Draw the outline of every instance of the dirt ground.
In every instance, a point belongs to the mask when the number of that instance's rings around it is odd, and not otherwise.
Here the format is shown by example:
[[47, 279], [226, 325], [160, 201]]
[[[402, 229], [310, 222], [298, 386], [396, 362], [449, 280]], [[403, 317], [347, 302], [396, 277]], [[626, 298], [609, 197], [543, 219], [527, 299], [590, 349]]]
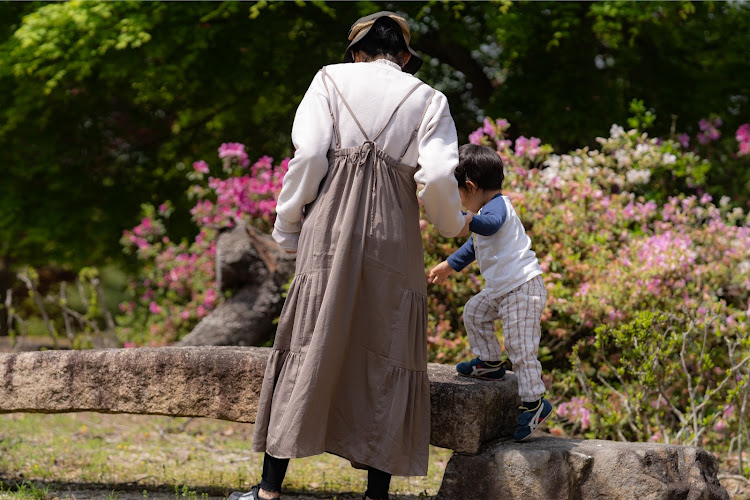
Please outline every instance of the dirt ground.
[[[157, 500], [178, 500], [182, 498], [206, 500], [224, 500], [231, 491], [226, 492], [197, 489], [188, 493], [176, 492], [174, 487], [149, 488], [145, 489], [134, 484], [121, 484], [117, 485], [69, 483], [65, 484], [54, 484], [36, 483], [36, 488], [43, 489], [49, 488], [45, 500], [142, 500], [146, 499]], [[750, 481], [743, 478], [735, 478], [723, 477], [721, 482], [728, 492], [731, 500], [750, 500]], [[296, 492], [285, 492], [281, 499], [308, 500], [359, 500], [363, 497], [358, 493], [340, 494], [334, 496], [316, 495]], [[390, 500], [434, 500], [436, 496], [392, 495]], [[0, 500], [7, 500], [19, 498], [16, 494], [8, 493], [0, 493]]]

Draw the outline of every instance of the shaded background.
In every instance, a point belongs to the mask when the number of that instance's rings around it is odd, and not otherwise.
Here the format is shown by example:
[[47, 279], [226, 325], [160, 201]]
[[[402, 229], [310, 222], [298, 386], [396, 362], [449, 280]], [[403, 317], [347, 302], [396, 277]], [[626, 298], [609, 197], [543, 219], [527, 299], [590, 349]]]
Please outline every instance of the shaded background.
[[[509, 118], [512, 135], [538, 136], [561, 152], [591, 144], [614, 123], [626, 125], [631, 100], [638, 99], [657, 117], [649, 134], [665, 137], [681, 132], [696, 133], [698, 119], [721, 115], [728, 135], [748, 119], [750, 12], [747, 2], [549, 2], [331, 2], [258, 2], [82, 3], [4, 2], [0, 4], [0, 291], [6, 288], [18, 266], [31, 265], [47, 269], [52, 281], [84, 265], [134, 266], [122, 253], [118, 238], [137, 221], [141, 203], [175, 202], [171, 232], [188, 236], [195, 231], [187, 212], [185, 169], [200, 158], [214, 158], [220, 142], [244, 142], [252, 159], [266, 154], [279, 158], [291, 154], [290, 132], [295, 108], [318, 68], [341, 60], [350, 24], [358, 17], [384, 8], [406, 14], [414, 28], [412, 45], [426, 57], [419, 78], [447, 93], [462, 141], [487, 116]], [[714, 168], [707, 183], [743, 205], [748, 198], [750, 174]]]

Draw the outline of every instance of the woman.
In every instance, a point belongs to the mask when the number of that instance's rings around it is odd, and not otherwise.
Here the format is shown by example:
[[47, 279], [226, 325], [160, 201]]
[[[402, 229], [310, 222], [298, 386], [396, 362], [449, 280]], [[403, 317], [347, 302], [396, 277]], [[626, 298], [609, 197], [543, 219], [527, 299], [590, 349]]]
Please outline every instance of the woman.
[[426, 285], [416, 184], [428, 217], [445, 236], [451, 237], [468, 232], [453, 172], [458, 160], [456, 131], [445, 96], [412, 76], [423, 62], [409, 46], [410, 28], [403, 18], [391, 12], [381, 12], [359, 19], [351, 28], [344, 63], [323, 68], [314, 78], [298, 109], [292, 131], [295, 152], [280, 193], [273, 236], [283, 250], [297, 252], [296, 273], [281, 315], [260, 398], [252, 450], [265, 452], [262, 482], [246, 494], [233, 493], [232, 499], [278, 498], [289, 459], [329, 452], [344, 457], [356, 467], [368, 469], [367, 500], [387, 499], [391, 475], [426, 475], [429, 434], [429, 382], [426, 372]]

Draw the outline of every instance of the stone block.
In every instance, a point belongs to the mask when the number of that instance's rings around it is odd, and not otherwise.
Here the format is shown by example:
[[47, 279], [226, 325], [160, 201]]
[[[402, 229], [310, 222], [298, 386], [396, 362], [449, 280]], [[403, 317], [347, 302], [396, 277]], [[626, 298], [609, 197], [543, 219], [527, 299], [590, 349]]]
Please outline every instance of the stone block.
[[512, 372], [508, 372], [502, 381], [484, 381], [458, 376], [454, 365], [431, 364], [427, 366], [431, 389], [431, 444], [463, 453], [478, 453], [483, 443], [503, 437], [508, 437], [513, 434], [517, 420], [517, 410], [520, 403], [517, 387], [517, 378]]

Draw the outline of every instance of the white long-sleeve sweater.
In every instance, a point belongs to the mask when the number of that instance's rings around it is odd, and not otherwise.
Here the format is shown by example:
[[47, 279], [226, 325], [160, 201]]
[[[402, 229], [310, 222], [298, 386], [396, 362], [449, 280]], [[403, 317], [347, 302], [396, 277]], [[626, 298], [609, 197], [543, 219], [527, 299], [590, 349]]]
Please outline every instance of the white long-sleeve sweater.
[[[277, 213], [273, 236], [283, 250], [296, 250], [302, 223], [303, 207], [315, 199], [320, 185], [328, 170], [327, 152], [336, 147], [328, 100], [333, 99], [334, 116], [340, 129], [342, 148], [359, 146], [366, 140], [340, 99], [333, 85], [327, 80], [327, 90], [320, 70], [315, 76], [297, 110], [292, 131], [295, 153], [283, 182], [276, 209]], [[422, 167], [414, 175], [415, 181], [423, 186], [418, 195], [423, 201], [428, 218], [445, 237], [455, 237], [465, 225], [454, 170], [458, 162], [457, 135], [446, 97], [440, 92], [436, 91], [415, 139], [407, 151], [402, 161], [406, 165]], [[399, 102], [418, 81], [415, 76], [402, 72], [394, 63], [378, 61], [369, 63], [349, 63], [328, 66], [326, 70], [334, 81], [369, 137], [373, 138], [386, 122]], [[376, 143], [395, 159], [400, 156], [421, 116], [434, 89], [423, 83], [406, 101]]]

